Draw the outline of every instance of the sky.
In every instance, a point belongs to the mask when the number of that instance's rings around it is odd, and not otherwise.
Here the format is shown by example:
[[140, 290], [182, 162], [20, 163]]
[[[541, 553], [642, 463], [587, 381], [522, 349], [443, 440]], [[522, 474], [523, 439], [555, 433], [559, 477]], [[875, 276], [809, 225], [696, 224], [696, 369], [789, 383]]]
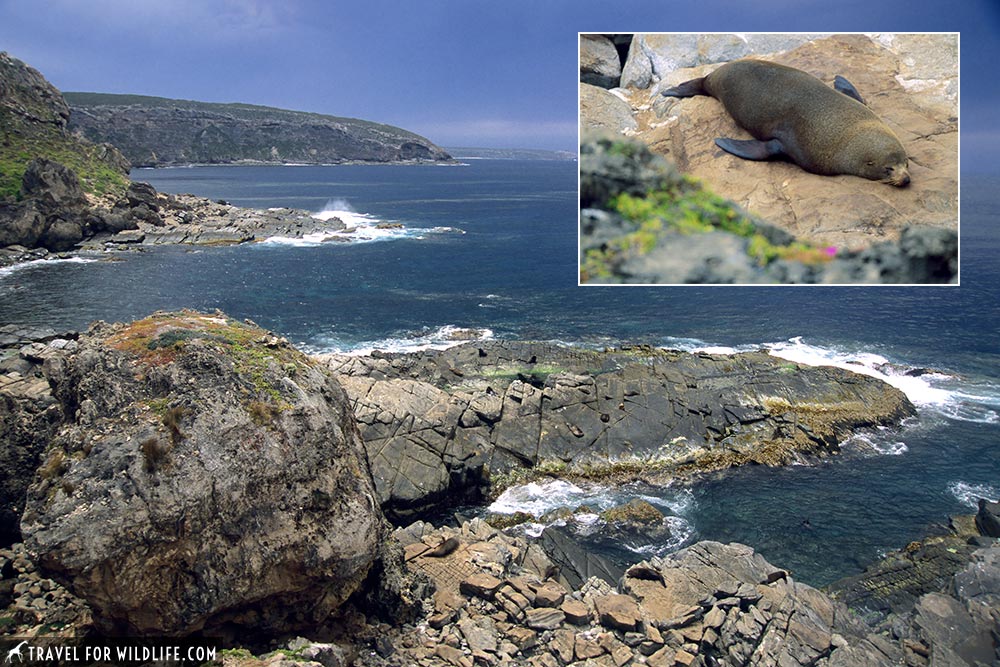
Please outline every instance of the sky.
[[511, 147], [575, 150], [577, 139], [577, 32], [825, 32], [848, 31], [881, 32], [961, 31], [961, 121], [963, 166], [989, 166], [1000, 153], [998, 66], [1000, 62], [1000, 0], [822, 0], [618, 0], [614, 2], [581, 0], [361, 0], [0, 0], [0, 48], [38, 69], [60, 90], [139, 94], [217, 102], [242, 102], [379, 121], [412, 130], [443, 146]]

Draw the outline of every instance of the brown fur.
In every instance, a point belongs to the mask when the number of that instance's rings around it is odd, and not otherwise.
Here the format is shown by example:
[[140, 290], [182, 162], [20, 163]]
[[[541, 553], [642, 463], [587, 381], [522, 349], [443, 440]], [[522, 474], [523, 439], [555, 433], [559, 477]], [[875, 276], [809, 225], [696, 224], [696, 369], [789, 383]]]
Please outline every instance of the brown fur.
[[767, 61], [748, 59], [725, 64], [700, 81], [694, 80], [664, 93], [670, 95], [708, 94], [719, 100], [738, 124], [760, 141], [779, 140], [787, 156], [805, 170], [822, 175], [851, 174], [900, 186], [910, 183], [906, 152], [896, 135], [864, 104], [832, 88], [806, 72]]

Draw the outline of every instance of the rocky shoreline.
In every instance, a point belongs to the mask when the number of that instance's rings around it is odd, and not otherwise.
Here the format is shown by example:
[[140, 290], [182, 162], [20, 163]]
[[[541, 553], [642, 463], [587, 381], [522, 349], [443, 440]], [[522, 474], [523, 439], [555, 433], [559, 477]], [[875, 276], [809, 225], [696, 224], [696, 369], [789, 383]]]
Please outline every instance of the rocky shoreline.
[[[468, 343], [442, 352], [321, 358], [304, 356], [278, 336], [223, 315], [181, 311], [70, 334], [5, 327], [0, 333], [0, 427], [4, 442], [4, 549], [0, 554], [0, 628], [5, 636], [92, 637], [116, 633], [180, 637], [203, 634], [235, 648], [220, 655], [219, 664], [425, 665], [791, 665], [990, 664], [1000, 579], [997, 506], [984, 503], [977, 519], [955, 519], [953, 534], [910, 547], [828, 594], [809, 587], [742, 545], [700, 542], [662, 558], [625, 566], [587, 552], [569, 531], [550, 526], [535, 540], [499, 517], [463, 520], [451, 527], [404, 520], [408, 509], [483, 493], [517, 470], [558, 475], [640, 476], [650, 469], [658, 475], [748, 463], [780, 465], [802, 456], [835, 453], [843, 436], [870, 423], [896, 423], [913, 412], [905, 397], [877, 380], [834, 369], [807, 369], [759, 354], [699, 355], [644, 348], [593, 351], [530, 343]], [[609, 531], [669, 531], [656, 509], [634, 502], [599, 515]], [[620, 465], [626, 440], [633, 444], [626, 467]], [[444, 474], [444, 487], [420, 482]], [[401, 451], [396, 469], [385, 452]], [[404, 527], [391, 529], [382, 509]], [[428, 477], [413, 474], [422, 459]]]
[[[28, 171], [33, 174], [44, 171], [46, 180], [52, 183], [34, 197], [0, 211], [0, 223], [5, 223], [8, 232], [0, 238], [6, 246], [0, 248], [0, 268], [36, 260], [69, 258], [78, 252], [113, 253], [169, 244], [196, 245], [231, 245], [264, 241], [273, 238], [300, 240], [306, 237], [317, 242], [351, 243], [357, 230], [337, 217], [318, 218], [306, 211], [286, 208], [261, 210], [238, 207], [224, 201], [215, 201], [189, 194], [167, 195], [142, 182], [131, 182], [124, 198], [112, 204], [88, 204], [72, 172], [55, 163], [36, 161]], [[377, 228], [402, 228], [400, 223], [378, 223]], [[51, 231], [58, 224], [59, 236]], [[6, 223], [2, 218], [5, 214], [11, 217]]]

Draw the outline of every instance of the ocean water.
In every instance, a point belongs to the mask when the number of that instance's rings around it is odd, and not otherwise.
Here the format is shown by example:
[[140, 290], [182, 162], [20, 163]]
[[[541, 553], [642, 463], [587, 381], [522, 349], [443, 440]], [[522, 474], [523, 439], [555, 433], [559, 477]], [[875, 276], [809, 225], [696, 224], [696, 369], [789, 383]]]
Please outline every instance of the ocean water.
[[[132, 176], [166, 192], [189, 192], [250, 207], [292, 207], [349, 220], [360, 229], [360, 242], [328, 244], [277, 239], [267, 243], [223, 248], [181, 247], [32, 264], [0, 272], [0, 321], [81, 329], [94, 319], [129, 320], [162, 308], [222, 309], [234, 317], [250, 318], [310, 351], [405, 350], [447, 345], [455, 328], [474, 328], [484, 337], [536, 339], [599, 346], [635, 341], [684, 349], [736, 350], [761, 348], [803, 363], [836, 364], [881, 377], [906, 392], [919, 408], [920, 417], [900, 430], [873, 432], [849, 444], [843, 456], [812, 465], [778, 469], [746, 468], [671, 487], [518, 489], [504, 501], [508, 509], [527, 503], [609, 505], [644, 496], [669, 514], [670, 539], [625, 547], [637, 559], [701, 539], [745, 542], [807, 582], [821, 584], [857, 571], [884, 553], [922, 536], [953, 513], [972, 513], [977, 496], [1000, 497], [1000, 234], [994, 224], [998, 176], [963, 176], [961, 287], [576, 287], [577, 220], [576, 165], [572, 162], [473, 160], [467, 166], [200, 167], [137, 171]], [[403, 228], [378, 230], [378, 222], [400, 222]]]

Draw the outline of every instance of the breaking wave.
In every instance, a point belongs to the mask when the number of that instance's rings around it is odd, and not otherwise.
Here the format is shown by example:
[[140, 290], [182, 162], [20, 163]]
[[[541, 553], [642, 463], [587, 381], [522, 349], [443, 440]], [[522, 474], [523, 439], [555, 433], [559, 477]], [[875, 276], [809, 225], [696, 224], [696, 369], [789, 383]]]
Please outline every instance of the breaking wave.
[[338, 242], [361, 243], [407, 239], [423, 240], [429, 235], [453, 233], [464, 234], [464, 230], [451, 226], [419, 227], [408, 227], [402, 221], [382, 219], [369, 214], [356, 211], [346, 199], [333, 199], [328, 201], [322, 210], [313, 214], [313, 218], [322, 221], [336, 220], [345, 226], [342, 230], [339, 225], [299, 237], [276, 236], [265, 239], [262, 243], [290, 246], [309, 247]]
[[375, 351], [394, 353], [406, 353], [427, 350], [442, 350], [473, 341], [492, 340], [495, 334], [490, 328], [472, 327], [462, 327], [448, 324], [435, 328], [406, 333], [378, 340], [348, 343], [331, 336], [320, 336], [313, 342], [302, 346], [305, 351], [312, 354], [348, 354], [356, 356], [368, 355]]

